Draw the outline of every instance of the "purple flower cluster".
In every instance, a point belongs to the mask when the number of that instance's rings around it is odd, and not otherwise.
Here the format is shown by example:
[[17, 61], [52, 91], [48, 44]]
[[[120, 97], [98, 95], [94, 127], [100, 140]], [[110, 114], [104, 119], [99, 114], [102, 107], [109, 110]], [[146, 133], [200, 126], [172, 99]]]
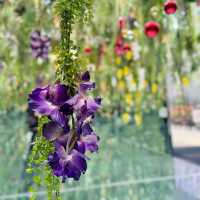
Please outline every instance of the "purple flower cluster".
[[30, 40], [30, 44], [32, 52], [32, 56], [36, 58], [48, 59], [49, 50], [50, 44], [50, 38], [48, 36], [44, 35], [42, 35], [40, 31], [35, 31], [31, 33]]
[[95, 83], [90, 81], [90, 77], [89, 72], [86, 72], [82, 75], [79, 87], [75, 95], [71, 96], [69, 86], [62, 84], [57, 84], [43, 88], [35, 88], [29, 96], [29, 105], [32, 110], [44, 116], [49, 116], [50, 121], [43, 126], [43, 136], [54, 144], [56, 151], [49, 155], [48, 162], [55, 176], [62, 177], [63, 183], [68, 178], [72, 178], [75, 180], [79, 180], [81, 174], [86, 172], [87, 166], [87, 162], [88, 157], [86, 155], [87, 152], [97, 152], [99, 144], [99, 137], [96, 135], [91, 126], [91, 122], [95, 114], [101, 105], [101, 98], [98, 97], [93, 99], [87, 95], [87, 91], [91, 90], [95, 88]]

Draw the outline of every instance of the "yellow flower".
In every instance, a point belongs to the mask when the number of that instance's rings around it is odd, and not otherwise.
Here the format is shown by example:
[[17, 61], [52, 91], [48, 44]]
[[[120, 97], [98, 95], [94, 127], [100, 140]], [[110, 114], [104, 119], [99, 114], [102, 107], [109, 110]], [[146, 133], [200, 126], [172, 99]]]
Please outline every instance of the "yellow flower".
[[135, 94], [136, 103], [137, 101], [138, 103], [142, 101], [141, 100], [142, 95], [140, 91], [137, 91]]
[[130, 117], [129, 113], [125, 113], [122, 115], [122, 119], [125, 124], [128, 124], [130, 121]]
[[151, 89], [153, 94], [157, 93], [158, 89], [158, 85], [155, 83], [153, 83]]
[[136, 86], [136, 82], [133, 78], [131, 81], [131, 84], [134, 88]]
[[119, 80], [117, 87], [118, 85], [118, 89], [123, 90], [125, 89], [125, 82], [121, 80], [120, 82]]
[[128, 61], [132, 59], [133, 57], [133, 53], [130, 51], [129, 50], [126, 54], [126, 58]]
[[143, 121], [141, 114], [135, 114], [134, 118], [136, 126], [139, 126], [137, 127], [141, 126], [141, 125]]
[[133, 34], [134, 38], [138, 38], [140, 34], [139, 31], [136, 30], [138, 29], [134, 29]]
[[125, 77], [126, 76], [129, 74], [129, 69], [126, 65], [123, 69], [123, 73]]
[[184, 75], [181, 79], [182, 84], [186, 87], [189, 86], [190, 82], [189, 78], [185, 76]]
[[119, 57], [117, 57], [115, 61], [116, 64], [119, 65], [121, 64], [121, 58]]
[[143, 84], [144, 88], [147, 88], [148, 84], [148, 81], [146, 80], [144, 80]]
[[117, 72], [117, 78], [120, 79], [123, 77], [123, 70], [122, 69], [118, 69]]
[[133, 99], [131, 94], [126, 94], [125, 97], [125, 101], [130, 107], [133, 103]]

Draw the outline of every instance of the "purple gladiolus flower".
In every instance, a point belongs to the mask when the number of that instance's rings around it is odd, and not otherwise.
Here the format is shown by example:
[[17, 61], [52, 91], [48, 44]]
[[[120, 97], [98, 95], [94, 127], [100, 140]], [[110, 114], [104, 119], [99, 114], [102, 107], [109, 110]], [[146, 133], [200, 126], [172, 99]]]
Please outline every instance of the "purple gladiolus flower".
[[66, 127], [66, 125], [67, 117], [62, 113], [61, 108], [69, 98], [69, 90], [67, 86], [61, 84], [57, 84], [53, 86], [49, 86], [45, 88], [36, 88], [29, 96], [29, 107], [34, 111], [42, 115], [49, 116], [54, 121], [59, 123], [62, 127]]
[[53, 170], [54, 175], [60, 177], [58, 176], [62, 176], [63, 177], [63, 181], [64, 183], [67, 178], [72, 178], [75, 180], [79, 180], [80, 177], [83, 172], [84, 174], [87, 168], [87, 164], [85, 156], [77, 151], [78, 150], [73, 150], [69, 153], [68, 154], [64, 148], [65, 147], [62, 147], [51, 155], [50, 154], [48, 160], [49, 164]]
[[77, 94], [66, 102], [73, 107], [75, 111], [79, 111], [80, 110], [84, 107], [86, 107], [88, 111], [89, 110], [93, 112], [96, 112], [100, 107], [100, 102], [87, 96], [86, 92], [95, 88], [95, 84], [94, 82], [90, 82], [90, 76], [88, 72], [87, 72], [82, 75], [82, 83], [81, 83]]
[[[61, 138], [64, 134], [64, 129], [57, 123], [52, 121], [44, 125], [43, 130], [43, 135], [47, 140], [54, 141], [59, 138]], [[69, 132], [69, 129], [68, 130]]]
[[[93, 130], [91, 126], [91, 123], [97, 111], [101, 105], [101, 97], [92, 98], [87, 96], [87, 92], [95, 88], [95, 83], [90, 82], [90, 75], [88, 71], [81, 76], [81, 83], [74, 96], [70, 94], [70, 89], [68, 86], [61, 84], [57, 84], [43, 88], [35, 88], [29, 96], [29, 105], [32, 110], [40, 115], [47, 116], [50, 120], [49, 122], [43, 125], [42, 135], [55, 146], [55, 151], [48, 156], [48, 163], [52, 170], [53, 175], [61, 177], [64, 183], [67, 178], [72, 178], [75, 180], [79, 180], [80, 176], [86, 172], [87, 166], [87, 159], [86, 152], [97, 152], [99, 148], [99, 138]], [[33, 37], [39, 37], [36, 33]]]

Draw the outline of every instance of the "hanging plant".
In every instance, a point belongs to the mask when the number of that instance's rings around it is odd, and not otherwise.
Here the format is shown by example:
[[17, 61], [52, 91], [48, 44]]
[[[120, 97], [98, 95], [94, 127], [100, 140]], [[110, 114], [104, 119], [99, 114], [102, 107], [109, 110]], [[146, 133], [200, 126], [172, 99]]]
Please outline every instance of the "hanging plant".
[[35, 173], [44, 169], [48, 191], [48, 195], [50, 199], [56, 194], [56, 198], [59, 199], [59, 191], [60, 177], [62, 182], [64, 182], [70, 178], [75, 180], [79, 180], [80, 176], [86, 172], [88, 158], [86, 154], [88, 152], [94, 152], [98, 151], [99, 142], [99, 138], [95, 133], [91, 126], [91, 123], [95, 114], [101, 105], [101, 97], [91, 98], [87, 93], [95, 88], [95, 83], [90, 81], [90, 75], [88, 71], [84, 72], [80, 64], [80, 60], [78, 56], [78, 49], [71, 40], [72, 26], [76, 21], [87, 22], [91, 15], [92, 0], [75, 1], [67, 0], [56, 0], [54, 6], [56, 15], [60, 18], [61, 41], [57, 50], [58, 59], [57, 62], [58, 68], [57, 73], [57, 80], [55, 84], [42, 88], [35, 88], [29, 96], [29, 106], [39, 117], [39, 124], [38, 135], [35, 142], [30, 160], [28, 172]]
[[40, 58], [45, 60], [48, 59], [49, 54], [50, 42], [50, 38], [46, 35], [42, 35], [40, 31], [35, 31], [31, 33], [30, 40], [30, 44], [32, 52], [32, 56], [35, 58]]
[[156, 37], [160, 31], [160, 27], [159, 23], [152, 21], [150, 21], [146, 23], [145, 22], [144, 31], [147, 37], [152, 38]]
[[178, 7], [177, 8], [177, 4], [176, 0], [167, 0], [164, 5], [164, 9], [166, 14], [168, 15], [173, 14], [176, 12]]

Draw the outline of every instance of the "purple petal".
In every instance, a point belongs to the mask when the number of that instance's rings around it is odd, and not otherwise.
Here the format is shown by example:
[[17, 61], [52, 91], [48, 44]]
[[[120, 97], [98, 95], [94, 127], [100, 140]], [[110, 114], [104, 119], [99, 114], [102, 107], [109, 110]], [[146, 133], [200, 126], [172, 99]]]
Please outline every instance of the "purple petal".
[[50, 40], [51, 39], [47, 36], [41, 36], [40, 39], [43, 43], [48, 43]]
[[101, 105], [102, 101], [102, 98], [101, 97], [97, 97], [94, 99], [97, 104]]
[[77, 181], [79, 180], [81, 175], [81, 171], [76, 168], [77, 167], [72, 164], [73, 163], [68, 162], [64, 169], [64, 174], [66, 174], [68, 178], [72, 178]]
[[56, 85], [49, 87], [49, 97], [50, 101], [54, 103], [56, 105], [63, 105], [69, 98], [69, 89], [66, 85], [60, 84], [56, 84]]
[[78, 141], [76, 147], [76, 148], [80, 153], [85, 154], [86, 148], [85, 147], [85, 143], [81, 141]]
[[42, 44], [40, 43], [42, 42], [35, 40], [37, 41], [31, 41], [31, 48], [34, 49], [40, 48]]
[[87, 99], [87, 109], [93, 112], [96, 112], [100, 107], [100, 106], [95, 100], [91, 99]]
[[90, 81], [90, 75], [88, 71], [86, 71], [82, 76], [82, 78], [81, 76], [82, 81]]
[[64, 175], [63, 174], [63, 169], [61, 165], [59, 163], [60, 158], [59, 157], [57, 153], [55, 151], [54, 153], [48, 156], [48, 163], [51, 168], [52, 168], [53, 172], [54, 175], [59, 177], [60, 176]]
[[67, 145], [68, 140], [69, 138], [69, 134], [65, 134], [61, 136], [54, 141], [54, 144], [56, 151], [59, 151], [59, 149], [62, 145], [62, 147], [66, 147]]
[[84, 97], [79, 94], [76, 95], [67, 101], [66, 103], [72, 106], [73, 106], [74, 110], [77, 110], [81, 109], [82, 105], [83, 107], [85, 103], [85, 101]]
[[47, 88], [36, 88], [29, 96], [29, 105], [30, 109], [43, 115], [47, 115], [47, 116], [51, 114], [54, 110], [58, 109], [56, 105], [54, 105], [50, 102], [46, 100], [47, 92], [48, 92]]
[[82, 92], [86, 92], [87, 90], [91, 90], [95, 88], [95, 83], [93, 82], [87, 81], [89, 82], [84, 82], [80, 84], [80, 91]]
[[67, 157], [68, 156], [65, 150], [65, 147], [63, 146], [59, 146], [56, 150], [57, 153], [61, 160], [59, 161], [62, 166], [64, 165]]
[[31, 33], [31, 39], [34, 40], [39, 39], [41, 34], [40, 35], [40, 31], [35, 31]]
[[87, 165], [86, 160], [78, 151], [74, 150], [71, 152], [72, 158], [71, 163], [77, 167], [80, 171], [85, 172], [87, 169]]
[[61, 106], [60, 111], [66, 115], [68, 116], [68, 115], [72, 114], [73, 110], [73, 106], [72, 106], [67, 103], [65, 103], [65, 104]]
[[68, 120], [64, 114], [59, 111], [59, 110], [56, 109], [54, 110], [50, 113], [51, 118], [53, 121], [58, 123], [59, 125], [65, 129], [65, 131], [69, 132]]
[[49, 57], [48, 53], [41, 53], [39, 57], [43, 58], [44, 59], [48, 59], [48, 55]]
[[59, 123], [53, 122], [52, 121], [44, 125], [43, 130], [43, 136], [48, 140], [52, 141], [58, 138], [64, 134], [63, 128], [58, 124]]
[[87, 123], [83, 125], [82, 128], [82, 134], [85, 135], [90, 135], [93, 131], [89, 123]]
[[85, 145], [85, 147], [86, 151], [94, 152], [98, 151], [99, 139], [99, 137], [95, 134], [90, 134], [92, 135], [87, 135], [82, 137], [81, 139], [82, 141]]

